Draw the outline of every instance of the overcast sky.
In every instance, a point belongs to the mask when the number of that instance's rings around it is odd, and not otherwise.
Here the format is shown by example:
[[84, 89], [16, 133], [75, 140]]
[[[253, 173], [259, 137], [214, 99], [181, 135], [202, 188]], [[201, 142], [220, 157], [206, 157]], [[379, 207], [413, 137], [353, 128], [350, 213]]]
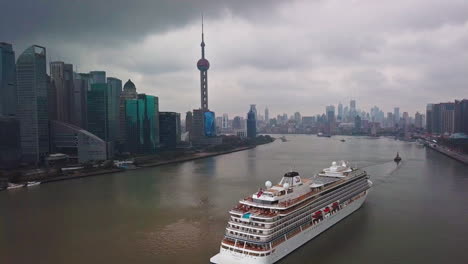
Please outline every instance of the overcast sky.
[[79, 72], [104, 69], [109, 76], [120, 78], [124, 82], [130, 78], [136, 84], [138, 92], [159, 96], [160, 110], [183, 112], [200, 107], [200, 82], [196, 63], [200, 56], [201, 27], [200, 14], [205, 13], [205, 30], [206, 56], [211, 65], [208, 75], [209, 85], [209, 107], [219, 115], [229, 113], [231, 118], [235, 115], [245, 115], [252, 103], [262, 112], [267, 105], [271, 115], [299, 111], [304, 115], [324, 113], [326, 105], [342, 103], [349, 106], [349, 99], [356, 99], [358, 108], [368, 111], [375, 104], [387, 112], [396, 106], [411, 113], [425, 110], [426, 103], [468, 98], [468, 3], [464, 0], [398, 0], [386, 1], [364, 0], [269, 1], [239, 0], [142, 0], [138, 1], [118, 0], [11, 0], [2, 5], [0, 20], [0, 41], [13, 43], [17, 58], [28, 45], [35, 44], [46, 46], [49, 58], [74, 64]]

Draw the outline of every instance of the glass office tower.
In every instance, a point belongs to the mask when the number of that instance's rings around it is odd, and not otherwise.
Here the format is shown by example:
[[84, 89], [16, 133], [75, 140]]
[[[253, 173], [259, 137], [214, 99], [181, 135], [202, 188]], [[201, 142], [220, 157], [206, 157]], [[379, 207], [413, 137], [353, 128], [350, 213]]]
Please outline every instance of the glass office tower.
[[125, 144], [126, 150], [132, 153], [137, 153], [144, 154], [157, 152], [156, 151], [159, 145], [159, 106], [158, 97], [143, 94], [139, 94], [137, 99], [132, 99], [126, 100], [126, 105], [125, 109], [126, 113], [126, 135], [127, 139]]

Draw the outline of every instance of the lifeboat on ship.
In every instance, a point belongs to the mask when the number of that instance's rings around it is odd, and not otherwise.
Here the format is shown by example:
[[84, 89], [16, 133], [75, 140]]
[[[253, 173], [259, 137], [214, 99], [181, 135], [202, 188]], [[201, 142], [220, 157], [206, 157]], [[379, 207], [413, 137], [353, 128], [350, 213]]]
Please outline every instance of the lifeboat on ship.
[[317, 219], [318, 218], [322, 218], [322, 211], [320, 210], [318, 211], [316, 211], [313, 215], [312, 214], [313, 218]]

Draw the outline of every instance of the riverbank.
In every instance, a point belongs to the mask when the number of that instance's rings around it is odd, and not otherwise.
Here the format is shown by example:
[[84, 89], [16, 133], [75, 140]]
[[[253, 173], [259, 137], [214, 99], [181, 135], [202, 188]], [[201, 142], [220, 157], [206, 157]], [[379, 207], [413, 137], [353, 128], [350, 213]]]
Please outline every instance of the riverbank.
[[177, 163], [182, 162], [195, 160], [200, 159], [222, 155], [232, 153], [249, 149], [255, 148], [257, 146], [248, 146], [246, 147], [241, 147], [230, 150], [224, 151], [213, 152], [209, 152], [195, 153], [189, 156], [185, 157], [177, 158], [175, 159], [162, 161], [145, 163], [146, 164], [139, 164], [137, 168], [142, 168], [159, 166]]
[[449, 157], [468, 165], [468, 155], [461, 154], [457, 152], [451, 150], [442, 146], [432, 143], [426, 142], [425, 146], [430, 148]]
[[[201, 159], [232, 153], [246, 150], [255, 148], [257, 145], [241, 147], [223, 151], [194, 153], [187, 156], [171, 159], [166, 160], [162, 160], [155, 162], [150, 162], [139, 164], [134, 169], [141, 169], [172, 164]], [[64, 175], [53, 177], [41, 179], [36, 180], [43, 184], [53, 182], [89, 177], [122, 172], [126, 171], [126, 169], [118, 168], [104, 168], [100, 169], [94, 169], [91, 171], [75, 171], [71, 173]], [[23, 184], [26, 182], [18, 182]]]

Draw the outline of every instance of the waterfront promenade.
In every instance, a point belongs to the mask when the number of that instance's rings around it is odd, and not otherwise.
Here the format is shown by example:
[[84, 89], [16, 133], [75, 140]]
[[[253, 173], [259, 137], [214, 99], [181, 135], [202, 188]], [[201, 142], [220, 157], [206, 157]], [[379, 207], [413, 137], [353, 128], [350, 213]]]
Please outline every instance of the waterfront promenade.
[[462, 154], [455, 151], [453, 151], [443, 146], [428, 142], [426, 142], [425, 146], [426, 146], [445, 155], [461, 162], [467, 165], [468, 165], [468, 155]]

